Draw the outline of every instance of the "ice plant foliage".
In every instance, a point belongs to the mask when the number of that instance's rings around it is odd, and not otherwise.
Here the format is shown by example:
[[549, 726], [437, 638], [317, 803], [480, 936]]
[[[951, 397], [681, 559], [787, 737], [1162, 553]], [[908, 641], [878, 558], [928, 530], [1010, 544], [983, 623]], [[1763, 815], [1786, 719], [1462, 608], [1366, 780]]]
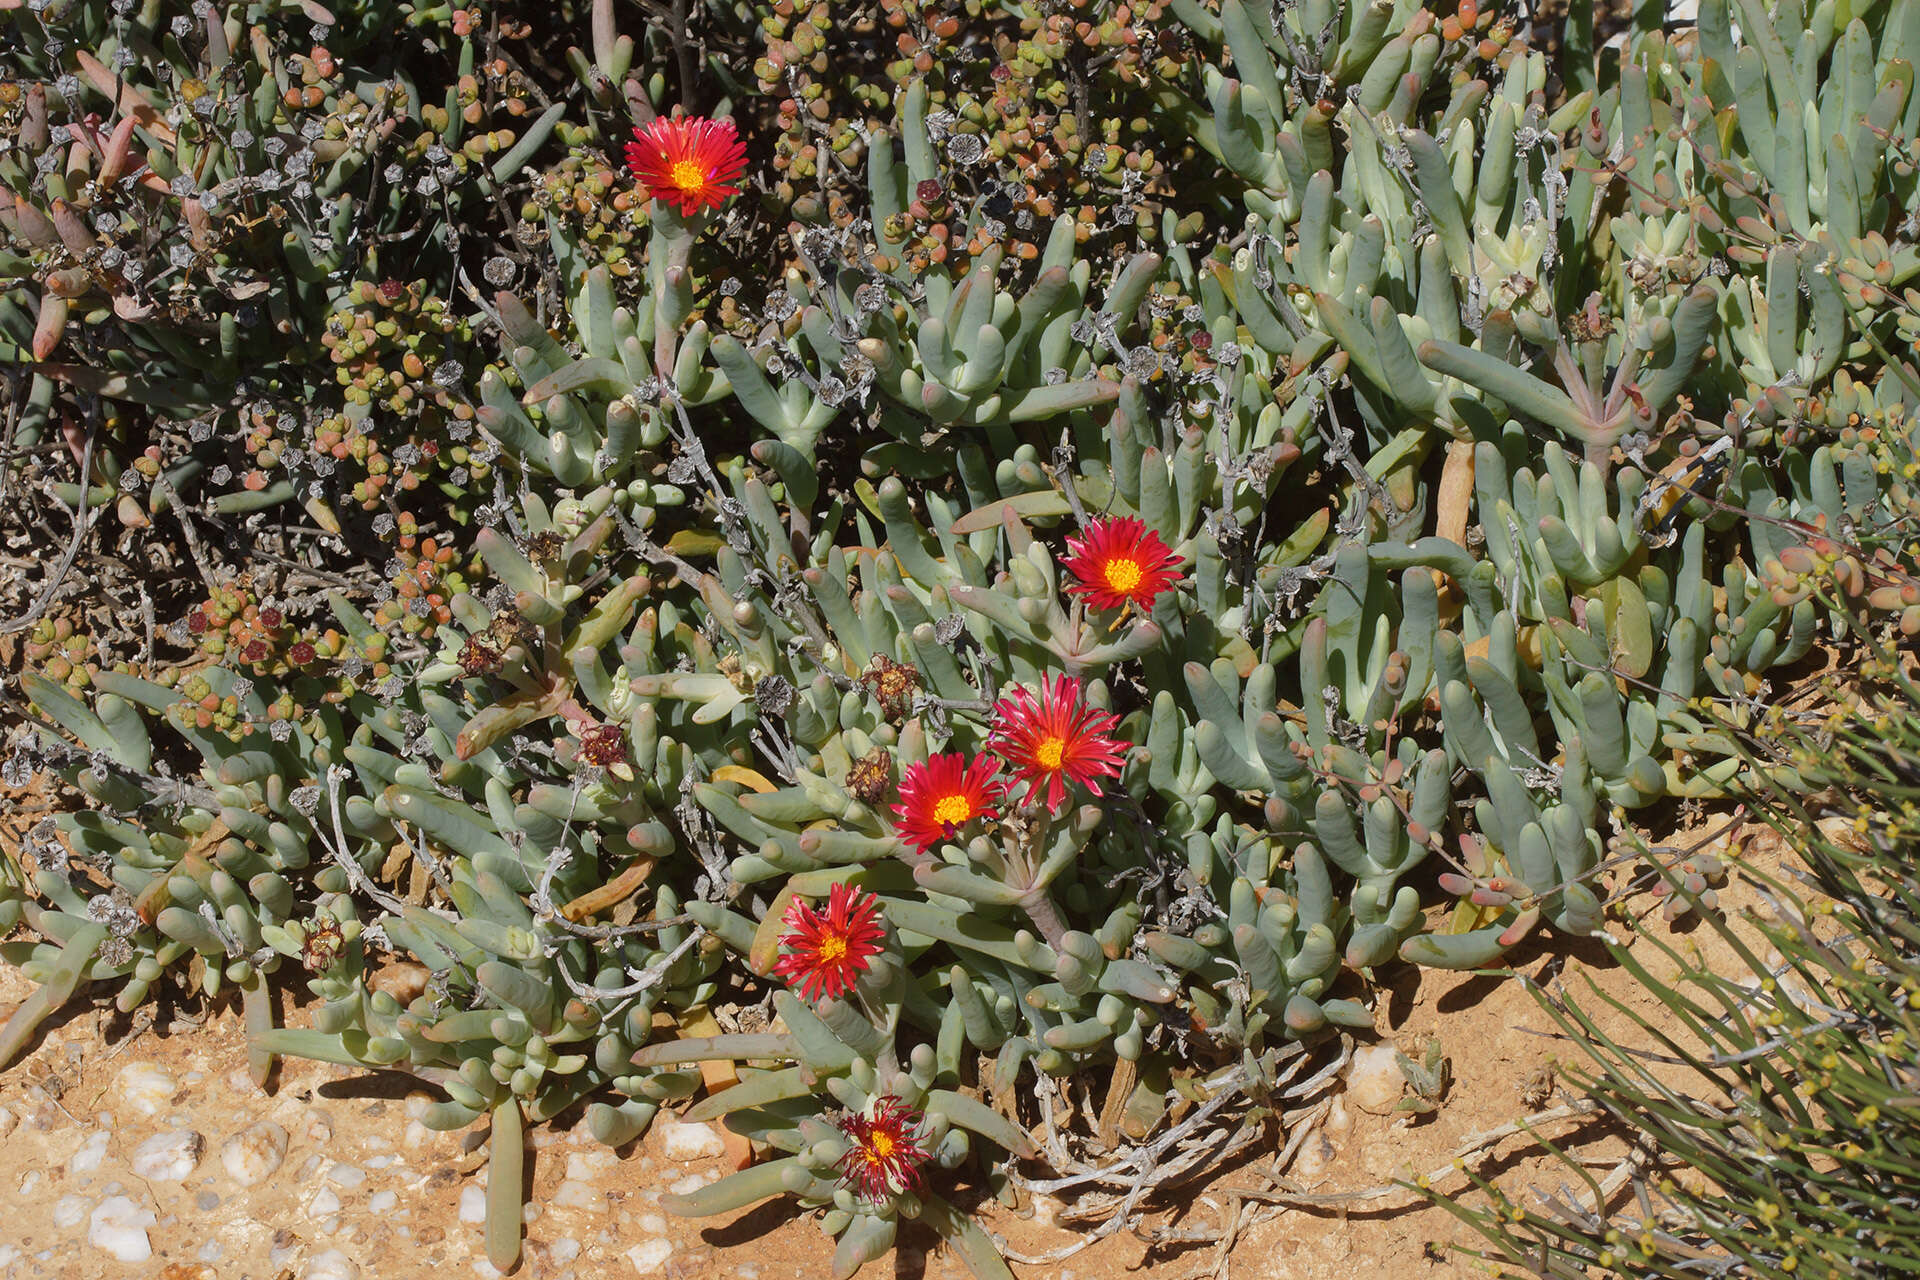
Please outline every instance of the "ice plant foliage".
[[1069, 555], [1062, 563], [1078, 581], [1067, 586], [1068, 592], [1084, 597], [1089, 605], [1097, 609], [1120, 609], [1129, 603], [1148, 613], [1159, 595], [1180, 580], [1179, 557], [1137, 517], [1106, 517], [1090, 521], [1083, 536], [1067, 538]]
[[1002, 757], [1013, 769], [1012, 785], [1026, 784], [1023, 803], [1036, 803], [1042, 796], [1050, 813], [1058, 813], [1065, 801], [1067, 781], [1084, 783], [1095, 796], [1102, 795], [1098, 779], [1117, 777], [1128, 745], [1109, 736], [1119, 717], [1082, 703], [1079, 679], [1058, 674], [1043, 677], [1040, 696], [1018, 687], [997, 702], [988, 748]]
[[842, 1173], [867, 1201], [880, 1201], [893, 1192], [919, 1188], [924, 1182], [920, 1167], [930, 1156], [919, 1144], [921, 1115], [895, 1096], [885, 1096], [874, 1101], [870, 1114], [854, 1114], [841, 1119], [839, 1126], [852, 1142], [841, 1161]]
[[745, 167], [746, 150], [731, 121], [692, 117], [656, 120], [647, 127], [634, 129], [634, 139], [625, 146], [629, 169], [652, 197], [677, 206], [683, 215], [691, 215], [705, 208], [717, 208], [738, 192], [737, 181]]
[[963, 753], [936, 755], [907, 769], [899, 786], [900, 802], [893, 806], [896, 832], [922, 853], [929, 852], [942, 841], [954, 839], [961, 828], [973, 819], [996, 817], [1004, 795], [1004, 784], [998, 777], [999, 761], [982, 754], [969, 762]]
[[790, 981], [807, 1001], [840, 996], [851, 989], [881, 949], [880, 903], [875, 896], [839, 883], [832, 887], [824, 913], [796, 897], [783, 917], [788, 930], [779, 940], [787, 950], [774, 965], [774, 973]]

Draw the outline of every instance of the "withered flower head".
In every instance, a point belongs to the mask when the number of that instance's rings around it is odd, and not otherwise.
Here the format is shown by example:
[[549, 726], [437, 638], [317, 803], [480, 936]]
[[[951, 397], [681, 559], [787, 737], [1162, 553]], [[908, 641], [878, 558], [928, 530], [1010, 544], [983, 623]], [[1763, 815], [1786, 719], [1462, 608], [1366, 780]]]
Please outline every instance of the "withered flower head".
[[317, 921], [309, 925], [302, 949], [302, 963], [307, 970], [317, 972], [327, 970], [340, 959], [344, 944], [341, 929], [337, 921], [330, 918]]
[[857, 798], [869, 806], [878, 804], [891, 788], [893, 758], [885, 748], [876, 746], [852, 764], [846, 778], [847, 790]]
[[578, 757], [585, 763], [603, 768], [615, 776], [630, 781], [633, 776], [624, 726], [616, 723], [592, 725], [577, 722], [573, 727], [579, 739]]
[[921, 675], [916, 668], [896, 661], [884, 654], [877, 654], [860, 680], [879, 703], [882, 713], [890, 720], [904, 719], [910, 709], [912, 696], [922, 685]]
[[469, 637], [461, 651], [457, 661], [463, 672], [471, 678], [496, 673], [502, 668], [503, 656], [499, 650], [487, 644], [477, 637]]

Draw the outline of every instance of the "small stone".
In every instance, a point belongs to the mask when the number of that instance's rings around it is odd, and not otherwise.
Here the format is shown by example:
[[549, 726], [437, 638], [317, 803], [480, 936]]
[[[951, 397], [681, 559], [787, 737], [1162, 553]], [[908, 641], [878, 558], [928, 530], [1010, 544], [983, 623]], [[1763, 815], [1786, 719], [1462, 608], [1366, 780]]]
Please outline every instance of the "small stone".
[[88, 1211], [88, 1202], [86, 1198], [75, 1194], [69, 1194], [61, 1197], [55, 1204], [51, 1214], [54, 1225], [61, 1229], [71, 1228], [86, 1218]]
[[1035, 1193], [1032, 1198], [1032, 1205], [1035, 1223], [1042, 1226], [1053, 1226], [1059, 1213], [1066, 1208], [1065, 1202], [1057, 1197], [1042, 1193]]
[[144, 1115], [156, 1115], [167, 1109], [178, 1087], [174, 1078], [157, 1064], [149, 1061], [136, 1061], [126, 1065], [116, 1074], [115, 1087], [119, 1097], [126, 1106]]
[[673, 1121], [663, 1117], [659, 1123], [662, 1131], [662, 1150], [667, 1158], [684, 1163], [719, 1157], [725, 1154], [724, 1140], [711, 1126], [704, 1123]]
[[88, 1240], [91, 1245], [121, 1262], [144, 1262], [151, 1258], [152, 1252], [146, 1229], [157, 1223], [156, 1215], [125, 1196], [110, 1196], [94, 1209], [89, 1220]]
[[289, 1138], [286, 1129], [270, 1121], [262, 1121], [232, 1135], [222, 1145], [221, 1160], [226, 1172], [242, 1187], [252, 1187], [265, 1181], [281, 1168], [286, 1156]]
[[269, 1264], [276, 1268], [285, 1266], [301, 1249], [303, 1241], [290, 1230], [282, 1228], [275, 1232], [270, 1245], [268, 1256]]
[[435, 1138], [435, 1132], [428, 1129], [416, 1120], [409, 1120], [403, 1132], [402, 1141], [404, 1145], [410, 1148], [416, 1148], [427, 1144]]
[[367, 1176], [364, 1170], [353, 1165], [336, 1163], [327, 1170], [327, 1180], [344, 1189], [351, 1189], [359, 1186], [365, 1182]]
[[617, 1158], [611, 1151], [603, 1150], [568, 1153], [564, 1178], [582, 1182], [592, 1182], [601, 1173], [614, 1167], [618, 1163]]
[[38, 1187], [44, 1176], [44, 1172], [39, 1169], [30, 1169], [23, 1176], [19, 1188], [19, 1196], [24, 1199], [32, 1195]]
[[219, 1207], [221, 1199], [218, 1194], [210, 1190], [204, 1190], [199, 1192], [195, 1199], [196, 1207], [202, 1212], [211, 1212]]
[[484, 1189], [476, 1185], [468, 1185], [462, 1189], [459, 1199], [458, 1215], [461, 1222], [472, 1224], [484, 1223], [486, 1216], [486, 1199]]
[[683, 1196], [693, 1194], [716, 1179], [711, 1175], [702, 1173], [693, 1173], [671, 1184], [669, 1189], [673, 1194]]
[[664, 1217], [658, 1214], [650, 1213], [640, 1216], [639, 1223], [641, 1229], [655, 1235], [666, 1235], [668, 1231], [668, 1225]]
[[591, 1213], [607, 1213], [609, 1205], [605, 1194], [583, 1183], [569, 1179], [562, 1182], [549, 1201], [554, 1207], [574, 1209]]
[[218, 1261], [224, 1254], [224, 1245], [217, 1239], [210, 1239], [203, 1244], [197, 1255], [200, 1261], [210, 1263]]
[[200, 1133], [190, 1130], [178, 1130], [173, 1132], [156, 1134], [140, 1143], [133, 1152], [130, 1162], [132, 1171], [146, 1181], [179, 1181], [189, 1176], [197, 1166], [204, 1151], [205, 1139]]
[[106, 1155], [111, 1135], [105, 1132], [96, 1132], [87, 1139], [68, 1161], [68, 1172], [73, 1175], [90, 1173], [98, 1169]]
[[225, 1078], [225, 1084], [228, 1090], [244, 1098], [253, 1098], [266, 1097], [265, 1093], [253, 1079], [249, 1070], [243, 1067], [229, 1072]]
[[384, 992], [392, 997], [403, 1007], [425, 992], [432, 975], [426, 967], [411, 961], [391, 961], [371, 973], [367, 979], [367, 985], [373, 992]]
[[12, 1132], [19, 1122], [19, 1117], [13, 1110], [0, 1104], [0, 1139], [4, 1138]]
[[303, 1274], [304, 1280], [358, 1280], [360, 1273], [358, 1265], [340, 1250], [330, 1249], [313, 1256], [308, 1262]]
[[577, 1239], [570, 1237], [562, 1237], [553, 1241], [548, 1248], [548, 1259], [557, 1266], [564, 1266], [575, 1260], [580, 1254], [582, 1246]]
[[1354, 1105], [1367, 1112], [1378, 1115], [1390, 1114], [1401, 1097], [1406, 1080], [1398, 1064], [1394, 1046], [1383, 1044], [1366, 1046], [1355, 1050], [1346, 1073], [1346, 1097]]
[[338, 1213], [342, 1206], [338, 1196], [332, 1189], [323, 1189], [313, 1199], [308, 1208], [309, 1216], [315, 1219], [322, 1219], [330, 1217]]
[[652, 1239], [632, 1248], [625, 1255], [639, 1275], [651, 1275], [662, 1271], [674, 1248], [673, 1242], [665, 1239]]
[[1315, 1131], [1305, 1138], [1289, 1171], [1291, 1178], [1306, 1185], [1314, 1185], [1328, 1170], [1337, 1154], [1337, 1150], [1325, 1132]]
[[371, 1195], [368, 1200], [368, 1210], [377, 1215], [383, 1215], [391, 1211], [397, 1205], [397, 1194], [391, 1190], [382, 1190]]
[[305, 1116], [304, 1136], [311, 1145], [324, 1147], [332, 1141], [335, 1132], [330, 1116], [324, 1111], [312, 1110]]

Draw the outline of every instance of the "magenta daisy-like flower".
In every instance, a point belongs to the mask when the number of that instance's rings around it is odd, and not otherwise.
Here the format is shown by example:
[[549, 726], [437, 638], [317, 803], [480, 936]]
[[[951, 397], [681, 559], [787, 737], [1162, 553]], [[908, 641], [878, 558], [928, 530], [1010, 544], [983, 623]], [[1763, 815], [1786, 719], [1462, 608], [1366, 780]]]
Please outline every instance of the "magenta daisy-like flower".
[[867, 1201], [877, 1202], [894, 1193], [918, 1188], [925, 1185], [921, 1167], [931, 1156], [920, 1144], [921, 1114], [890, 1094], [873, 1102], [869, 1114], [846, 1116], [838, 1125], [852, 1142], [839, 1163], [844, 1177]]
[[900, 803], [893, 806], [896, 833], [925, 854], [944, 841], [955, 839], [961, 828], [974, 819], [995, 817], [1004, 798], [1004, 785], [997, 777], [1000, 762], [984, 754], [969, 762], [963, 753], [938, 755], [907, 769], [899, 785]]
[[706, 208], [717, 208], [738, 192], [737, 181], [745, 168], [746, 150], [731, 121], [685, 116], [677, 119], [659, 118], [645, 128], [637, 128], [625, 151], [628, 167], [651, 197], [676, 205], [684, 216]]
[[1137, 517], [1103, 517], [1089, 522], [1083, 536], [1066, 540], [1070, 555], [1061, 563], [1078, 580], [1065, 588], [1071, 594], [1081, 595], [1095, 609], [1116, 609], [1130, 604], [1149, 614], [1157, 597], [1180, 580], [1179, 558]]
[[993, 728], [987, 746], [1006, 761], [1013, 770], [1012, 785], [1026, 784], [1023, 803], [1034, 803], [1042, 797], [1050, 813], [1058, 813], [1065, 801], [1067, 781], [1084, 783], [1095, 796], [1102, 795], [1099, 778], [1116, 778], [1129, 744], [1109, 736], [1119, 717], [1082, 703], [1079, 679], [1061, 675], [1043, 678], [1040, 697], [1023, 688], [1016, 688], [995, 703]]
[[832, 886], [824, 913], [795, 897], [783, 917], [788, 929], [779, 942], [789, 950], [776, 961], [773, 972], [797, 988], [803, 998], [814, 1002], [823, 997], [837, 997], [852, 989], [871, 961], [881, 950], [880, 902], [876, 896], [842, 885]]

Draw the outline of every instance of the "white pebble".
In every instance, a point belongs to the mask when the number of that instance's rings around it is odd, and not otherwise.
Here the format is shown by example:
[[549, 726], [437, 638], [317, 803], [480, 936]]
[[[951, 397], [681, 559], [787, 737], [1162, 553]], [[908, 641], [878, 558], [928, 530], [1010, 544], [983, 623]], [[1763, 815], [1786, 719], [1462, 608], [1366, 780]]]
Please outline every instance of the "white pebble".
[[119, 1097], [125, 1105], [145, 1115], [157, 1115], [168, 1107], [178, 1087], [174, 1078], [157, 1064], [149, 1061], [137, 1061], [126, 1064], [117, 1074], [115, 1085]]
[[609, 1207], [605, 1194], [583, 1183], [569, 1179], [562, 1182], [548, 1202], [555, 1207], [572, 1209], [592, 1213], [606, 1213]]
[[497, 1280], [505, 1274], [497, 1269], [485, 1257], [473, 1261], [472, 1268], [476, 1274], [484, 1280]]
[[659, 1123], [662, 1131], [662, 1148], [666, 1158], [685, 1163], [725, 1155], [725, 1145], [720, 1135], [709, 1124], [677, 1121], [662, 1117]]
[[30, 1169], [23, 1175], [19, 1189], [19, 1194], [22, 1199], [29, 1197], [38, 1187], [44, 1176], [43, 1170], [37, 1169]]
[[334, 1128], [329, 1115], [325, 1111], [310, 1110], [305, 1118], [304, 1136], [312, 1145], [324, 1147], [334, 1138]]
[[472, 1224], [484, 1223], [486, 1216], [486, 1199], [484, 1189], [479, 1186], [470, 1184], [462, 1189], [460, 1197], [458, 1215], [461, 1222]]
[[146, 1229], [157, 1223], [156, 1215], [125, 1196], [111, 1196], [95, 1208], [90, 1216], [88, 1238], [90, 1244], [122, 1262], [143, 1262], [151, 1258], [152, 1252]]
[[668, 1227], [665, 1218], [659, 1214], [649, 1213], [641, 1216], [638, 1223], [642, 1229], [652, 1234], [663, 1235], [667, 1234]]
[[572, 1262], [581, 1254], [581, 1244], [577, 1239], [570, 1237], [560, 1237], [549, 1245], [548, 1254], [550, 1261], [559, 1266], [564, 1266]]
[[312, 1200], [308, 1209], [309, 1216], [315, 1219], [322, 1219], [330, 1217], [338, 1213], [342, 1206], [338, 1196], [332, 1189], [322, 1189]]
[[400, 1156], [389, 1154], [384, 1154], [370, 1158], [364, 1162], [366, 1167], [378, 1170], [392, 1167], [400, 1163]]
[[153, 1135], [139, 1144], [131, 1157], [131, 1168], [136, 1175], [148, 1181], [181, 1181], [194, 1171], [204, 1151], [205, 1141], [200, 1133], [190, 1130], [178, 1130], [173, 1132]]
[[425, 1145], [433, 1140], [436, 1131], [430, 1130], [416, 1120], [409, 1120], [403, 1132], [402, 1140], [404, 1145], [411, 1148], [415, 1148]]
[[12, 1109], [0, 1104], [0, 1138], [4, 1138], [12, 1132], [19, 1122], [19, 1117]]
[[304, 1275], [304, 1280], [359, 1280], [359, 1267], [346, 1254], [336, 1249], [330, 1249], [313, 1256], [308, 1262]]
[[683, 1196], [692, 1194], [717, 1179], [710, 1173], [693, 1173], [675, 1182], [668, 1188], [673, 1194]]
[[288, 1135], [284, 1127], [269, 1121], [262, 1121], [232, 1135], [222, 1144], [221, 1157], [223, 1166], [234, 1181], [244, 1187], [255, 1186], [270, 1178], [283, 1164], [287, 1151]]
[[567, 1155], [565, 1178], [581, 1182], [592, 1182], [601, 1173], [613, 1168], [619, 1161], [612, 1151], [600, 1149], [588, 1152], [572, 1152]]
[[1394, 1047], [1388, 1044], [1363, 1046], [1354, 1052], [1346, 1074], [1346, 1097], [1352, 1104], [1369, 1113], [1383, 1115], [1392, 1112], [1404, 1092], [1405, 1078], [1398, 1064]]
[[365, 1182], [367, 1176], [364, 1170], [353, 1165], [335, 1163], [327, 1172], [327, 1180], [344, 1189], [350, 1189], [358, 1186]]
[[650, 1275], [661, 1271], [674, 1250], [673, 1242], [665, 1239], [653, 1239], [636, 1246], [627, 1252], [626, 1256], [639, 1275]]
[[96, 1132], [87, 1139], [68, 1161], [68, 1173], [75, 1175], [90, 1173], [97, 1169], [105, 1158], [111, 1135], [105, 1132]]
[[52, 1211], [52, 1219], [56, 1228], [65, 1229], [75, 1226], [87, 1216], [88, 1202], [86, 1198], [75, 1194], [69, 1194], [62, 1197], [56, 1202]]
[[3, 1272], [21, 1259], [24, 1255], [18, 1247], [10, 1245], [0, 1245], [0, 1272]]
[[390, 1190], [383, 1190], [372, 1194], [368, 1200], [368, 1210], [376, 1215], [384, 1215], [394, 1208], [397, 1202], [397, 1194]]

